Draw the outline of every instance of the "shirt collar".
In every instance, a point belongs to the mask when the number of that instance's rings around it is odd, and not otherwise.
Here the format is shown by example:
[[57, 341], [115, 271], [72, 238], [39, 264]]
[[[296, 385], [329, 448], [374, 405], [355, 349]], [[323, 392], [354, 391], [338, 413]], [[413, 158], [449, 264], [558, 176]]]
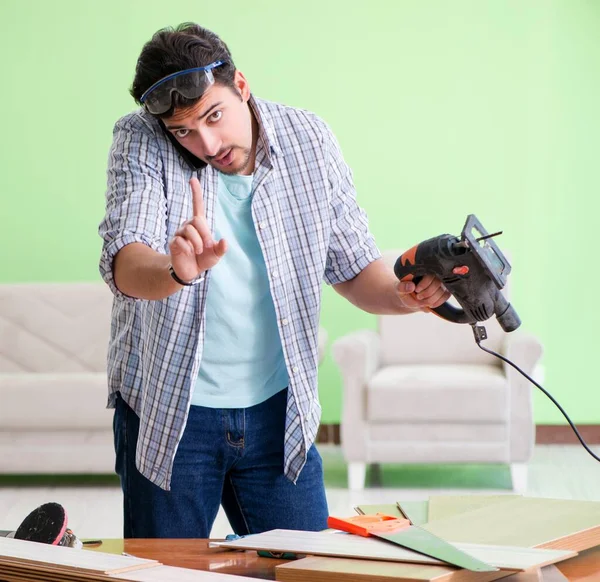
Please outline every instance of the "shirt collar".
[[272, 119], [264, 103], [260, 100], [251, 95], [248, 103], [257, 120], [259, 129], [259, 141], [261, 141], [270, 159], [272, 154], [278, 156], [283, 154], [277, 138]]

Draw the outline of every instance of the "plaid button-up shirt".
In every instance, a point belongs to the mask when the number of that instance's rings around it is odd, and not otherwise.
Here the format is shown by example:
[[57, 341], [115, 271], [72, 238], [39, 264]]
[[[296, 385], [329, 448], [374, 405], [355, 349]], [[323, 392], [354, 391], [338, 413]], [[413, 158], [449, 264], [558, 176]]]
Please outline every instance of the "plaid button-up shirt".
[[[112, 269], [114, 256], [127, 244], [140, 241], [160, 253], [168, 253], [168, 242], [182, 223], [193, 215], [189, 179], [197, 173], [202, 186], [208, 223], [213, 229], [218, 171], [193, 160], [168, 136], [155, 119], [141, 108], [116, 122], [109, 158], [106, 214], [98, 230], [104, 242], [100, 263], [101, 274], [115, 295], [108, 358], [109, 407], [113, 407], [117, 391], [141, 419], [136, 459], [138, 470], [159, 487], [169, 490], [174, 458], [186, 424], [192, 392], [201, 362], [205, 327], [204, 309], [210, 284], [210, 270], [202, 283], [182, 289], [164, 300], [138, 300], [123, 295], [115, 286]], [[307, 452], [316, 438], [320, 417], [317, 388], [318, 330], [323, 278], [329, 285], [347, 281], [380, 256], [363, 212], [357, 205], [351, 172], [330, 129], [315, 114], [250, 97], [250, 104], [259, 124], [252, 213], [267, 268], [289, 380], [284, 452], [284, 474], [295, 483], [306, 461]]]

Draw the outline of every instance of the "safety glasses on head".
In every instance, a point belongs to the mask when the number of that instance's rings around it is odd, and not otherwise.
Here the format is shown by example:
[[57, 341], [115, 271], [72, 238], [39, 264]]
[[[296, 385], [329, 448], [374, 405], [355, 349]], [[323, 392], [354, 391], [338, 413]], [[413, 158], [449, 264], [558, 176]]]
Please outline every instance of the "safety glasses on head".
[[172, 93], [177, 92], [183, 97], [187, 99], [196, 99], [200, 97], [208, 87], [215, 83], [212, 69], [224, 64], [224, 61], [216, 61], [208, 65], [184, 70], [166, 76], [155, 83], [143, 93], [139, 101], [144, 105], [148, 112], [154, 115], [160, 115], [168, 111], [172, 106]]

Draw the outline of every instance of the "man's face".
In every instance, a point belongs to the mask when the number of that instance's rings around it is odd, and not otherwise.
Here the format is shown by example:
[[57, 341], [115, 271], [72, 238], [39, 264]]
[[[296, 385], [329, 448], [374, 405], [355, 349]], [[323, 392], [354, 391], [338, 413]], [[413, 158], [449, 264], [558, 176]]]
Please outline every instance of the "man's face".
[[184, 109], [176, 109], [171, 117], [163, 118], [164, 125], [180, 144], [197, 157], [221, 172], [229, 174], [251, 174], [254, 168], [253, 116], [247, 102], [250, 95], [249, 87], [243, 75], [238, 70], [235, 75], [236, 93], [232, 88], [217, 84], [210, 86], [194, 106]]

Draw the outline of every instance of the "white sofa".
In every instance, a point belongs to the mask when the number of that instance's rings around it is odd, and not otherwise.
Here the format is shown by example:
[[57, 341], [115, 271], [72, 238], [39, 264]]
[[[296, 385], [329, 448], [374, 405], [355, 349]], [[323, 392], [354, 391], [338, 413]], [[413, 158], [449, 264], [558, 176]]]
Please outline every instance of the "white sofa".
[[[531, 384], [515, 370], [477, 348], [470, 326], [450, 323], [432, 314], [419, 313], [403, 316], [378, 316], [378, 331], [366, 330], [355, 331], [335, 341], [331, 350], [343, 378], [341, 434], [342, 449], [348, 465], [349, 487], [356, 490], [364, 487], [366, 465], [382, 463], [494, 463], [510, 465], [515, 491], [524, 492], [527, 482], [527, 463], [532, 453], [535, 437]], [[532, 375], [541, 357], [542, 347], [537, 339], [520, 331], [505, 334], [493, 317], [485, 323], [489, 338], [482, 345], [501, 353]], [[387, 251], [383, 259], [392, 266], [402, 251]]]
[[[93, 283], [0, 284], [0, 474], [114, 474], [114, 453], [112, 429], [113, 411], [106, 409], [107, 395], [106, 358], [111, 316], [112, 294], [103, 282]], [[327, 338], [326, 331], [319, 329], [319, 357], [323, 359]]]
[[0, 474], [109, 474], [114, 473], [114, 452], [112, 434], [112, 411], [107, 409], [106, 353], [109, 335], [112, 294], [104, 283], [82, 283], [2, 284], [0, 291]]

